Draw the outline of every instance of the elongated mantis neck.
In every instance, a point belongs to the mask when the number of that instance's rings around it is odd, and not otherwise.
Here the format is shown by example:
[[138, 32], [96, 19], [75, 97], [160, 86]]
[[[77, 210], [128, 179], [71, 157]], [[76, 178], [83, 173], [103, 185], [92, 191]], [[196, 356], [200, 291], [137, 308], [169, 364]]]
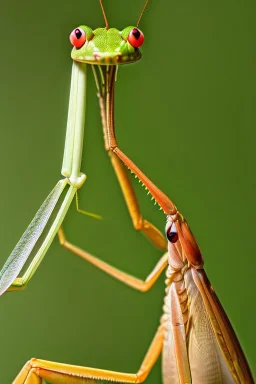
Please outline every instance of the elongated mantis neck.
[[85, 180], [86, 176], [81, 173], [81, 166], [83, 147], [84, 128], [85, 120], [86, 90], [86, 64], [80, 63], [73, 61], [72, 69], [70, 93], [69, 106], [67, 124], [66, 136], [64, 152], [62, 169], [61, 171], [62, 175], [68, 178], [70, 184], [77, 188], [81, 187]]
[[107, 150], [112, 150], [122, 161], [140, 180], [161, 208], [166, 214], [175, 215], [177, 211], [175, 204], [130, 160], [118, 147], [115, 135], [114, 112], [114, 94], [117, 66], [109, 66], [102, 69], [99, 68], [101, 74], [103, 74], [103, 79], [101, 78], [101, 85], [95, 69], [93, 69], [95, 79], [99, 94], [101, 113], [104, 132], [105, 146]]
[[107, 91], [106, 96], [106, 110], [107, 130], [107, 134], [109, 146], [112, 149], [116, 147], [117, 147], [117, 143], [115, 135], [114, 109], [114, 95], [115, 87], [116, 73], [117, 67], [115, 66], [111, 66], [107, 72], [106, 77], [106, 87]]

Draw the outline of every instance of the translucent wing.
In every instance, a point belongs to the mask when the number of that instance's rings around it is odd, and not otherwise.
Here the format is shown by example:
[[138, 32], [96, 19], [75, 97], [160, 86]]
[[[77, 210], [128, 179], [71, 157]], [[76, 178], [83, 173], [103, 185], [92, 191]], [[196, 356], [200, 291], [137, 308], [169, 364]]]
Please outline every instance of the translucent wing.
[[24, 265], [45, 227], [67, 183], [66, 180], [60, 180], [50, 193], [41, 206], [33, 219], [24, 233], [8, 258], [2, 269], [0, 273], [0, 296], [4, 293], [13, 282], [18, 275]]
[[253, 384], [254, 382], [251, 372], [241, 347], [235, 333], [229, 320], [209, 281], [205, 272], [203, 269], [199, 270], [192, 269], [193, 279], [199, 291], [203, 301], [206, 313], [209, 319], [217, 341], [228, 366], [229, 370], [236, 384]]

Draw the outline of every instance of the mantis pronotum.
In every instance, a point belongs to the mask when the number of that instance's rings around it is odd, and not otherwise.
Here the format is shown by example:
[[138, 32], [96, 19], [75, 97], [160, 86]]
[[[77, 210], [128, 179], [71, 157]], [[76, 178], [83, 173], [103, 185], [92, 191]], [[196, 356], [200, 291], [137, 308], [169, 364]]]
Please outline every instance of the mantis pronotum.
[[[93, 370], [88, 368], [72, 367], [65, 365], [61, 365], [53, 363], [42, 362], [35, 360], [31, 361], [22, 372], [17, 382], [24, 382], [28, 383], [39, 382], [43, 376], [53, 383], [58, 383], [63, 382], [67, 383], [71, 382], [81, 382], [92, 381], [90, 380], [82, 379], [81, 375], [85, 377], [96, 375], [102, 379], [116, 379], [125, 382], [138, 382], [144, 380], [152, 364], [148, 368], [147, 363], [153, 357], [153, 361], [154, 361], [161, 349], [163, 327], [162, 327], [150, 351], [151, 351], [144, 363], [144, 365], [138, 375], [132, 375], [119, 373], [103, 372], [97, 369]], [[80, 256], [94, 263], [104, 270], [106, 270], [111, 274], [133, 286], [139, 289], [144, 290], [148, 290], [155, 280], [150, 278], [146, 284], [122, 273], [93, 258], [84, 252], [67, 243], [60, 232], [63, 245], [77, 253], [80, 253]], [[70, 201], [71, 200], [76, 189], [81, 186], [83, 179], [78, 177], [77, 169], [72, 168], [75, 174], [67, 175], [71, 184], [72, 184], [67, 195], [66, 201], [61, 212], [59, 221], [49, 234], [49, 238], [47, 238], [46, 245], [37, 259], [40, 259], [43, 254], [47, 249], [47, 247], [50, 243]], [[95, 73], [96, 78], [99, 85], [99, 92], [101, 89], [101, 83], [102, 73], [105, 80], [105, 84], [109, 84], [109, 94], [113, 94], [111, 91], [111, 85], [114, 85], [115, 66], [107, 68], [109, 69], [107, 71], [105, 66], [102, 70], [99, 68], [100, 73]], [[46, 203], [47, 211], [49, 207], [49, 201], [54, 205], [66, 184], [63, 182], [57, 185], [57, 191], [55, 189]], [[16, 280], [11, 289], [18, 288], [27, 283], [32, 274], [35, 270], [34, 266], [33, 266], [23, 280]], [[156, 268], [154, 278], [157, 278], [158, 275], [167, 264], [166, 256], [165, 255]], [[180, 377], [187, 375], [189, 370], [185, 357], [181, 363], [184, 364], [185, 368], [178, 365], [181, 375]], [[148, 232], [153, 241], [157, 242], [155, 233], [159, 238], [159, 242], [162, 238], [154, 228], [150, 227]], [[115, 155], [112, 155], [112, 160], [115, 164], [116, 170], [118, 170], [121, 166]], [[113, 147], [110, 149], [115, 149], [115, 144], [113, 144], [113, 136], [107, 134], [106, 136], [112, 140], [112, 142], [107, 141], [107, 146]], [[158, 190], [155, 196], [161, 206], [163, 204], [162, 199], [158, 197], [159, 193]], [[88, 36], [89, 41], [90, 31], [82, 28], [81, 35], [83, 37], [83, 30]], [[165, 211], [170, 213], [168, 210], [170, 206], [169, 202], [164, 197], [164, 201], [167, 201], [168, 207], [163, 207]], [[246, 367], [246, 363], [243, 363], [247, 372], [247, 378], [251, 380], [249, 371]], [[139, 177], [141, 177], [150, 191], [150, 187], [145, 181], [143, 175], [139, 174]], [[122, 154], [116, 150], [116, 153], [120, 155], [122, 159], [127, 163], [127, 158], [123, 158]], [[168, 374], [164, 374], [164, 378], [167, 384], [169, 379]], [[185, 225], [181, 217], [179, 215], [177, 223], [181, 221], [182, 225]], [[82, 66], [79, 67], [74, 64], [74, 68], [79, 72]], [[180, 379], [180, 382], [189, 382], [189, 380], [186, 376], [186, 379]], [[111, 127], [111, 119], [108, 120], [107, 128]], [[104, 95], [99, 94], [104, 105]], [[128, 160], [128, 164], [131, 169], [134, 167]], [[27, 368], [31, 368], [33, 366], [34, 368], [28, 373]], [[176, 236], [175, 232], [172, 232], [171, 238]], [[208, 376], [202, 380], [207, 383]], [[110, 107], [110, 111], [106, 111], [108, 116], [112, 110]], [[9, 271], [9, 264], [4, 272]], [[42, 213], [41, 211], [38, 218], [41, 219]], [[28, 374], [27, 378], [23, 380], [25, 374]], [[80, 377], [75, 378], [76, 372]], [[173, 211], [173, 207], [171, 204], [171, 214]], [[102, 108], [103, 114], [104, 115], [105, 108]], [[123, 168], [120, 173], [123, 175]], [[138, 169], [133, 169], [136, 173]], [[176, 373], [176, 378], [178, 381], [178, 376]], [[7, 272], [7, 274], [10, 279], [10, 275]], [[123, 188], [126, 192], [127, 188]], [[2, 282], [6, 282], [4, 278]], [[239, 350], [241, 355], [242, 357], [242, 352]], [[82, 71], [81, 76], [84, 76]], [[69, 148], [67, 151], [70, 154]], [[16, 257], [17, 251], [15, 254], [15, 259]], [[243, 373], [237, 372], [241, 375]], [[79, 153], [79, 149], [78, 151], [75, 153]], [[182, 349], [176, 349], [179, 351]], [[126, 176], [124, 176], [126, 181]], [[4, 277], [7, 276], [3, 274]], [[75, 165], [77, 165], [78, 161]], [[167, 231], [169, 231], [168, 227]], [[171, 282], [171, 278], [169, 282]]]

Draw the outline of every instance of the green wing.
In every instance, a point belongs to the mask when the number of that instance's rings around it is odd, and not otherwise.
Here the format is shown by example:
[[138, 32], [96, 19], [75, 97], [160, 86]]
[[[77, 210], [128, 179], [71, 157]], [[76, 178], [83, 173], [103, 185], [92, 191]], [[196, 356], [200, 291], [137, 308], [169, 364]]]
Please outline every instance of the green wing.
[[2, 269], [0, 273], [0, 296], [4, 293], [13, 282], [20, 272], [25, 263], [44, 229], [64, 189], [66, 185], [66, 180], [60, 180], [50, 193], [41, 206], [33, 219], [24, 233], [8, 258]]

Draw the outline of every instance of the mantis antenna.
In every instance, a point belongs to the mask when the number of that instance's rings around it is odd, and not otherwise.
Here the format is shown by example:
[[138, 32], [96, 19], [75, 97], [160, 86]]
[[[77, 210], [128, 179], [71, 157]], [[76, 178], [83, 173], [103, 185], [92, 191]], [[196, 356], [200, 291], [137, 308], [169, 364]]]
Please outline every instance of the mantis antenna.
[[138, 27], [142, 17], [148, 5], [149, 1], [150, 0], [146, 0], [146, 1], [143, 8], [138, 20], [136, 27], [137, 26]]
[[[109, 29], [109, 25], [105, 11], [102, 0], [99, 0], [99, 1], [102, 11], [106, 26], [106, 29]], [[142, 17], [148, 5], [149, 1], [150, 0], [146, 0], [146, 1], [143, 8], [141, 13], [138, 19], [137, 24], [136, 26], [138, 27]]]
[[99, 0], [102, 11], [106, 26], [106, 29], [109, 29], [109, 25], [108, 22], [104, 8], [102, 1], [103, 0]]

